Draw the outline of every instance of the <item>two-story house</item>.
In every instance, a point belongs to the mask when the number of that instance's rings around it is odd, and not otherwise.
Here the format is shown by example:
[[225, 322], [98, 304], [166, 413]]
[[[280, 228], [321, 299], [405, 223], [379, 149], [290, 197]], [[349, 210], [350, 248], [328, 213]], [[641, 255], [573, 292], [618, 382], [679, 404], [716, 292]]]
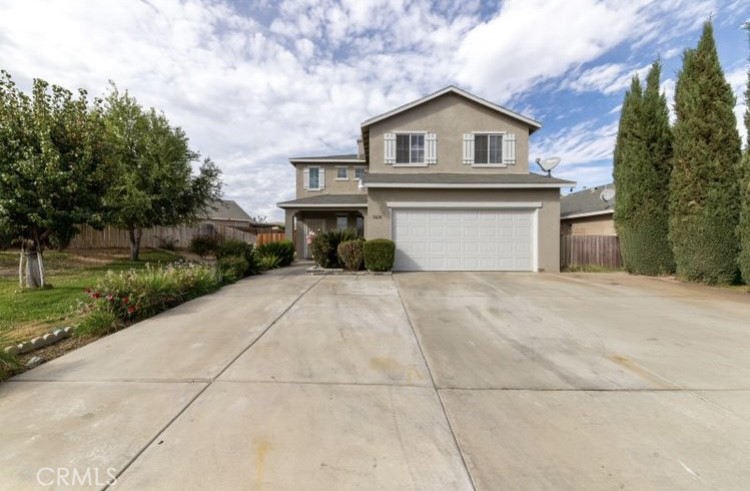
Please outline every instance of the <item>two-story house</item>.
[[554, 271], [559, 271], [560, 187], [571, 187], [572, 182], [529, 172], [529, 136], [541, 127], [541, 123], [451, 86], [362, 122], [358, 154], [289, 159], [297, 171], [297, 199], [278, 204], [286, 213], [286, 234], [295, 242], [299, 257], [310, 257], [306, 239], [309, 233], [339, 228], [356, 228], [366, 239], [389, 238], [396, 242], [396, 270]]

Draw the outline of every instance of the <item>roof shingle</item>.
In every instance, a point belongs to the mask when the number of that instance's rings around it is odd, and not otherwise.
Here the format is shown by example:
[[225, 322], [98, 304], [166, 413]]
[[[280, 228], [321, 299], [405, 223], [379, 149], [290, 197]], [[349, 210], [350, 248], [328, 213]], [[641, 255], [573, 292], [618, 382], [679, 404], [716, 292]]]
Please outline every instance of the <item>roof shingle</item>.
[[605, 212], [614, 211], [615, 198], [608, 203], [601, 199], [601, 194], [604, 189], [614, 189], [614, 184], [610, 184], [602, 185], [586, 189], [566, 195], [561, 198], [561, 218], [569, 217], [582, 214]]

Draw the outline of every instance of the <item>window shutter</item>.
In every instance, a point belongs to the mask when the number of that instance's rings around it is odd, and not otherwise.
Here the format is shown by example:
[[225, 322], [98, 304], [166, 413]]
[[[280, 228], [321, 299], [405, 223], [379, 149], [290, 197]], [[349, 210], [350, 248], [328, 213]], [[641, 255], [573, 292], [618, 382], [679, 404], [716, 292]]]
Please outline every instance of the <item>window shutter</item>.
[[516, 163], [516, 138], [515, 134], [511, 133], [504, 134], [502, 139], [503, 151], [503, 163], [513, 165]]
[[431, 165], [437, 164], [437, 135], [434, 133], [428, 133], [426, 136], [426, 164]]
[[303, 187], [305, 190], [309, 190], [310, 185], [309, 172], [309, 168], [304, 168], [303, 173]]
[[325, 189], [325, 168], [321, 167], [319, 170], [319, 189], [321, 190]]
[[386, 133], [384, 136], [384, 160], [385, 164], [395, 164], [396, 158], [396, 135], [393, 133]]
[[474, 163], [474, 134], [464, 134], [463, 143], [463, 163], [470, 165]]

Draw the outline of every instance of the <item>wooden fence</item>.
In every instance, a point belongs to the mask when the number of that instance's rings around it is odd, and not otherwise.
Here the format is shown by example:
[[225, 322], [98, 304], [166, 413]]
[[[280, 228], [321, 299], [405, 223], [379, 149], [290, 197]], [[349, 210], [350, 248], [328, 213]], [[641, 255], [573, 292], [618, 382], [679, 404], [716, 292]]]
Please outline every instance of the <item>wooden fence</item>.
[[[207, 223], [193, 226], [157, 227], [142, 230], [141, 247], [146, 248], [161, 248], [168, 244], [180, 249], [188, 248], [192, 239], [200, 235], [209, 235], [220, 236], [226, 239], [236, 239], [255, 244], [255, 235], [232, 227]], [[101, 230], [96, 230], [88, 226], [82, 226], [80, 232], [72, 241], [68, 248], [76, 249], [129, 248], [129, 240], [127, 231], [108, 226]]]
[[256, 242], [255, 242], [257, 246], [262, 245], [267, 243], [280, 241], [285, 239], [286, 237], [284, 232], [272, 232], [268, 233], [259, 233], [256, 237]]
[[590, 236], [562, 235], [560, 242], [560, 256], [561, 268], [580, 266], [592, 265], [615, 269], [623, 268], [623, 265], [620, 250], [619, 240], [617, 236]]

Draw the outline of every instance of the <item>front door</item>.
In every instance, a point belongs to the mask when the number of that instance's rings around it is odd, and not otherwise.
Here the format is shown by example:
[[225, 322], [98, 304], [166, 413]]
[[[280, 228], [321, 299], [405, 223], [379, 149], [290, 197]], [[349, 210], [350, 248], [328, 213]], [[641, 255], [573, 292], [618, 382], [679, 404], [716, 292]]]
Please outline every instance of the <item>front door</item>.
[[317, 218], [313, 219], [307, 218], [302, 221], [303, 226], [299, 229], [302, 234], [301, 241], [303, 249], [303, 257], [306, 259], [311, 259], [312, 255], [310, 250], [310, 246], [307, 242], [307, 238], [310, 232], [320, 233], [325, 232], [325, 226], [326, 222], [325, 219]]

